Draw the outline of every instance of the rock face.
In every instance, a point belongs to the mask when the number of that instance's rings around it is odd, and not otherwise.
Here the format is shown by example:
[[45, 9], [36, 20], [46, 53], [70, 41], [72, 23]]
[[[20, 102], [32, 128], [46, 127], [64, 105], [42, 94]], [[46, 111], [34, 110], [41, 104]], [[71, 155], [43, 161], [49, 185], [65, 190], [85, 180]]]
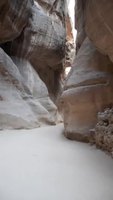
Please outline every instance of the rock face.
[[31, 16], [31, 10], [33, 3], [33, 1], [31, 0], [3, 0], [1, 1], [0, 2], [0, 43], [4, 43], [4, 42], [12, 40], [18, 36], [22, 31], [26, 25], [29, 17]]
[[112, 156], [113, 158], [113, 108], [111, 109], [106, 109], [104, 112], [98, 113], [98, 122], [95, 129], [95, 134], [93, 140], [93, 141], [96, 145], [97, 147], [102, 149], [110, 153]]
[[42, 0], [38, 1], [28, 0], [20, 1], [16, 0], [6, 1], [1, 1], [0, 6], [1, 13], [0, 14], [0, 76], [0, 128], [31, 128], [47, 124], [57, 124], [59, 117], [57, 108], [50, 98], [49, 95], [56, 98], [55, 94], [59, 92], [60, 84], [60, 74], [63, 68], [62, 62], [64, 57], [65, 31], [65, 3], [63, 0], [55, 1], [48, 1]]
[[89, 0], [87, 1], [86, 12], [86, 30], [87, 34], [94, 44], [98, 49], [98, 50], [104, 54], [109, 56], [112, 62], [113, 62], [113, 44], [112, 46], [113, 40], [113, 14], [112, 10], [113, 6], [113, 1], [111, 0], [109, 2], [106, 0], [99, 1], [97, 0]]
[[76, 54], [80, 48], [80, 47], [84, 40], [86, 36], [85, 27], [85, 1], [83, 0], [76, 0], [75, 13], [75, 23], [76, 21], [75, 27], [77, 31], [76, 46]]
[[50, 99], [48, 95], [47, 89], [45, 85], [41, 80], [38, 75], [32, 67], [27, 61], [20, 60], [17, 58], [13, 58], [15, 65], [13, 62], [5, 53], [1, 48], [0, 51], [0, 86], [0, 128], [31, 128], [39, 126], [43, 124], [55, 124], [57, 121], [57, 109], [56, 107]]
[[[96, 12], [90, 10], [90, 5], [96, 4], [94, 3], [98, 1], [88, 1], [80, 0], [76, 2], [76, 27], [78, 32], [77, 35], [76, 47], [77, 53], [72, 69], [67, 78], [65, 85], [63, 94], [61, 98], [61, 103], [62, 103], [64, 119], [65, 133], [66, 137], [71, 139], [75, 139], [81, 141], [89, 142], [91, 135], [91, 131], [95, 126], [97, 122], [97, 116], [98, 112], [103, 110], [113, 104], [113, 64], [110, 60], [108, 56], [106, 56], [110, 54], [104, 52], [103, 55], [99, 47], [98, 31], [100, 35], [101, 30], [98, 25], [98, 15], [100, 16], [97, 8]], [[110, 4], [106, 1], [102, 1], [99, 5], [103, 11], [103, 7], [100, 5], [104, 2], [103, 4]], [[100, 42], [104, 40], [106, 48], [108, 44], [104, 39], [103, 34], [101, 34], [102, 37]], [[92, 25], [87, 23], [93, 18], [91, 18], [92, 14], [94, 17], [94, 21], [93, 19]], [[105, 26], [104, 19], [100, 22]], [[92, 29], [91, 29], [94, 25], [95, 29], [92, 34]], [[107, 22], [111, 15], [109, 13], [108, 15]], [[111, 5], [107, 5], [106, 8], [107, 8]], [[105, 36], [109, 38], [109, 35]]]
[[10, 53], [11, 55], [26, 59], [30, 61], [35, 69], [37, 71], [41, 78], [46, 84], [50, 93], [51, 97], [56, 97], [60, 87], [59, 82], [60, 84], [60, 76], [61, 72], [63, 69], [63, 65], [64, 51], [66, 34], [65, 27], [65, 16], [64, 9], [65, 5], [64, 1], [60, 0], [61, 1], [52, 1], [48, 4], [47, 2], [39, 1], [33, 5], [32, 10], [32, 18], [30, 18], [27, 25], [20, 36], [12, 42], [11, 47]]

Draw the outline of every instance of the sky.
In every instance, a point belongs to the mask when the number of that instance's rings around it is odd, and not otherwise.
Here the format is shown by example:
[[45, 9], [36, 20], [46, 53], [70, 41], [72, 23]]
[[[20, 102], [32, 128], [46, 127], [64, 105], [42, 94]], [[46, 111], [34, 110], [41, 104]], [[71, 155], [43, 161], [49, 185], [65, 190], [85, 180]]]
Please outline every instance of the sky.
[[68, 0], [69, 4], [68, 2], [68, 4], [69, 14], [72, 20], [73, 28], [73, 32], [76, 39], [76, 31], [74, 27], [75, 25], [75, 1], [73, 0], [69, 0], [71, 1]]
[[70, 0], [68, 6], [70, 13], [70, 15], [72, 19], [72, 20], [74, 24], [74, 10], [75, 4], [74, 0]]

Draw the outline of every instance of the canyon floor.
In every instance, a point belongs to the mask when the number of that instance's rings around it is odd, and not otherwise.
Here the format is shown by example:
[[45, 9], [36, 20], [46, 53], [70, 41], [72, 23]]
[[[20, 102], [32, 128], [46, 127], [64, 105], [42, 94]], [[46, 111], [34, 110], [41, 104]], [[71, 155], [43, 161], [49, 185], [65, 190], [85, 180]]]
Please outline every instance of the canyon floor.
[[113, 200], [113, 160], [107, 155], [94, 147], [90, 146], [90, 145], [68, 140], [63, 136], [63, 125], [56, 125], [58, 126], [47, 127], [30, 130], [8, 130], [0, 132], [0, 200], [102, 200]]

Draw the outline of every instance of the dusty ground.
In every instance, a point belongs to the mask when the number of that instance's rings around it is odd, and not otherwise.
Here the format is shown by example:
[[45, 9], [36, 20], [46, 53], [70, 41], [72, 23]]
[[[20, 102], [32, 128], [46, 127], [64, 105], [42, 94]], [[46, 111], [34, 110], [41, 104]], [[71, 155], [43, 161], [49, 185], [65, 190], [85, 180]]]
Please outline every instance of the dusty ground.
[[103, 152], [85, 144], [72, 141], [66, 139], [62, 134], [63, 129], [62, 125], [57, 125], [59, 126], [48, 127], [31, 130], [3, 131], [0, 132], [0, 200], [113, 200], [113, 160], [107, 155]]

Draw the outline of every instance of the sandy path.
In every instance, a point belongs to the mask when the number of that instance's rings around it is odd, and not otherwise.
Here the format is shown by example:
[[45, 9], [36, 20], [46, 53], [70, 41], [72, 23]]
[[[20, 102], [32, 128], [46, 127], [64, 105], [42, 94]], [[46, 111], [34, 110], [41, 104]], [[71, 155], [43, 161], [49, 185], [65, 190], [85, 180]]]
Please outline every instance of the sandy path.
[[31, 130], [5, 131], [0, 133], [0, 200], [113, 200], [113, 160], [102, 152], [96, 149], [85, 144], [75, 142], [65, 139], [61, 133], [62, 131], [62, 127], [60, 124], [59, 126], [42, 128]]

